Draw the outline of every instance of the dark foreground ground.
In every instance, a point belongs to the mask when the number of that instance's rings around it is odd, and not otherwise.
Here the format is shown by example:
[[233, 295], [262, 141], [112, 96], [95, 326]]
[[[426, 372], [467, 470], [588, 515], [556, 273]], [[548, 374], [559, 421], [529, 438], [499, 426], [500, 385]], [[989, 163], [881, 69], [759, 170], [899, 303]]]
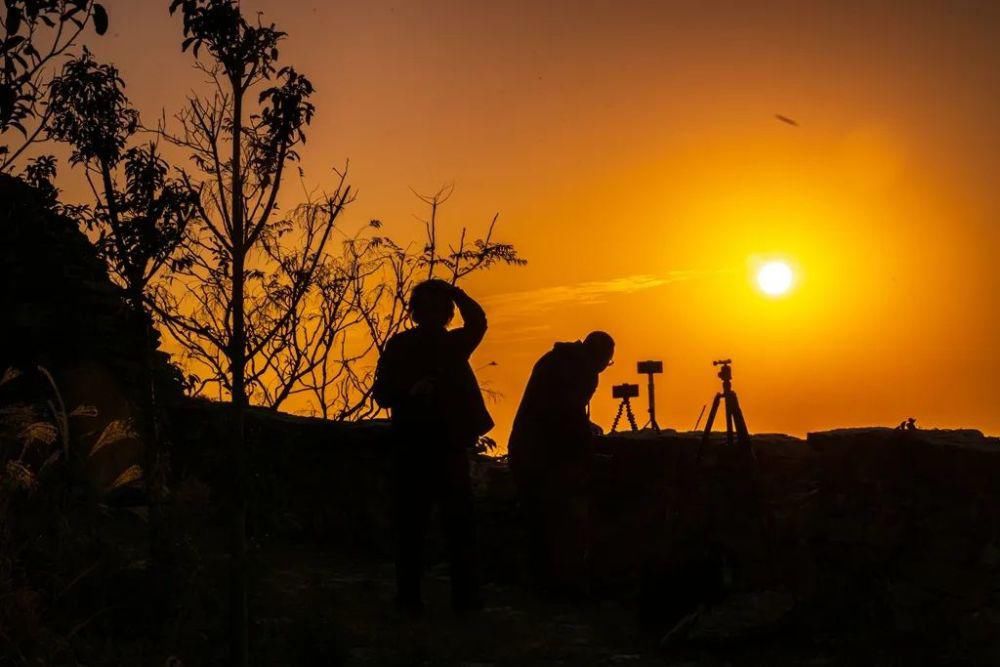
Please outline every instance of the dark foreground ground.
[[[393, 608], [390, 452], [384, 423], [348, 425], [255, 412], [249, 426], [253, 476], [249, 510], [252, 665], [770, 665], [1000, 665], [1000, 443], [975, 431], [850, 430], [811, 434], [808, 439], [755, 435], [754, 457], [717, 439], [702, 451], [696, 434], [637, 434], [606, 438], [600, 443], [591, 498], [591, 567], [595, 601], [575, 606], [540, 600], [524, 588], [524, 540], [511, 473], [502, 461], [477, 456], [473, 469], [487, 608], [474, 618], [455, 618], [450, 610], [441, 535], [433, 530], [428, 540], [427, 616], [403, 619]], [[151, 567], [148, 514], [141, 491], [90, 498], [80, 485], [44, 476], [18, 492], [6, 490], [0, 559], [0, 665], [225, 665], [227, 576], [225, 486], [231, 472], [223, 449], [225, 425], [209, 405], [176, 415], [169, 514], [167, 576], [156, 576]]]
[[[264, 583], [261, 594], [275, 614], [259, 619], [257, 633], [270, 638], [298, 633], [307, 628], [307, 641], [320, 651], [312, 657], [360, 665], [437, 665], [664, 664], [654, 647], [638, 633], [633, 617], [619, 605], [609, 604], [580, 607], [539, 602], [516, 587], [487, 585], [488, 606], [482, 613], [458, 619], [449, 609], [447, 575], [443, 567], [434, 568], [427, 578], [427, 612], [417, 620], [399, 615], [392, 606], [393, 585], [391, 564], [383, 563], [366, 565], [315, 552], [301, 551], [268, 555], [279, 561]], [[266, 664], [297, 664], [308, 655], [280, 654], [266, 656]]]
[[728, 665], [907, 665], [924, 664], [899, 646], [818, 646], [815, 640], [785, 635], [766, 636], [731, 645], [662, 647], [662, 633], [640, 627], [634, 607], [613, 600], [577, 606], [543, 601], [514, 585], [488, 584], [486, 610], [470, 618], [456, 618], [448, 607], [448, 579], [443, 565], [432, 569], [427, 579], [428, 613], [416, 620], [397, 615], [391, 603], [393, 591], [392, 568], [388, 563], [364, 564], [307, 549], [261, 554], [273, 567], [263, 582], [257, 601], [263, 611], [255, 621], [256, 664], [281, 665], [331, 664], [408, 666], [425, 665], [449, 665], [475, 667], [518, 665], [606, 665], [694, 667], [722, 667]]
[[[429, 538], [428, 615], [416, 621], [399, 617], [392, 607], [391, 525], [384, 453], [374, 424], [337, 439], [327, 425], [305, 420], [260, 423], [261, 452], [274, 452], [255, 465], [268, 473], [259, 479], [257, 517], [254, 653], [259, 664], [462, 665], [1000, 665], [1000, 443], [972, 431], [897, 432], [887, 428], [815, 433], [806, 440], [777, 436], [755, 437], [756, 463], [717, 440], [699, 456], [697, 435], [665, 433], [608, 438], [601, 444], [592, 502], [592, 566], [597, 602], [576, 606], [541, 601], [524, 589], [523, 536], [518, 529], [516, 496], [506, 465], [481, 458], [474, 467], [483, 566], [488, 583], [488, 608], [474, 619], [454, 619], [448, 604], [448, 586], [439, 533]], [[294, 461], [280, 453], [295, 450]]]

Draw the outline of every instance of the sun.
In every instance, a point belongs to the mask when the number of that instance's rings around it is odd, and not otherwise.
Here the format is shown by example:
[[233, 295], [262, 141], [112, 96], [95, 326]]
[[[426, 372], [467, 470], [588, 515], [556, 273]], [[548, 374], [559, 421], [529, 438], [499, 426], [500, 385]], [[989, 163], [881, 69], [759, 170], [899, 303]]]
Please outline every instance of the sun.
[[794, 274], [790, 266], [782, 261], [770, 261], [761, 266], [757, 273], [757, 283], [762, 292], [769, 296], [776, 297], [781, 296], [789, 292], [794, 282]]

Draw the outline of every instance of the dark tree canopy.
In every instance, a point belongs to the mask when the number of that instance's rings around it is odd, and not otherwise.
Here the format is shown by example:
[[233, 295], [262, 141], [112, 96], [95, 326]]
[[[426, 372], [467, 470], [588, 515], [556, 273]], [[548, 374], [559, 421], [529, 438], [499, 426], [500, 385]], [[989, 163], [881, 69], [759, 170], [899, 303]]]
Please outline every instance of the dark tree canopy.
[[127, 291], [135, 308], [142, 309], [146, 289], [156, 274], [171, 260], [184, 239], [195, 203], [195, 194], [179, 179], [169, 177], [170, 166], [161, 156], [155, 143], [127, 148], [139, 126], [139, 113], [132, 108], [124, 91], [125, 83], [114, 66], [97, 62], [85, 48], [83, 54], [67, 63], [51, 84], [49, 137], [71, 145], [71, 164], [84, 166], [95, 197], [95, 208], [78, 209], [77, 215], [96, 236], [95, 245], [112, 274]]
[[72, 146], [71, 163], [76, 164], [94, 161], [113, 167], [119, 162], [128, 139], [138, 129], [139, 113], [130, 106], [124, 91], [124, 82], [115, 66], [97, 62], [85, 47], [83, 54], [65, 65], [60, 75], [51, 82], [50, 105], [51, 116], [48, 133], [51, 138], [68, 143]]
[[103, 6], [91, 0], [3, 0], [2, 30], [0, 34], [0, 139], [0, 171], [7, 171], [32, 143], [44, 137], [50, 115], [46, 102], [48, 83], [52, 75], [51, 68], [57, 58], [71, 51], [86, 26], [91, 22], [97, 34], [102, 35], [108, 30], [108, 15]]
[[277, 30], [275, 24], [266, 25], [252, 25], [245, 19], [237, 2], [230, 0], [173, 0], [170, 6], [170, 13], [180, 10], [183, 20], [184, 40], [181, 47], [186, 52], [190, 47], [197, 58], [202, 48], [207, 49], [211, 58], [222, 67], [227, 77], [238, 85], [239, 89], [245, 90], [260, 78], [269, 78], [275, 73], [275, 63], [279, 57], [278, 44], [287, 34]]

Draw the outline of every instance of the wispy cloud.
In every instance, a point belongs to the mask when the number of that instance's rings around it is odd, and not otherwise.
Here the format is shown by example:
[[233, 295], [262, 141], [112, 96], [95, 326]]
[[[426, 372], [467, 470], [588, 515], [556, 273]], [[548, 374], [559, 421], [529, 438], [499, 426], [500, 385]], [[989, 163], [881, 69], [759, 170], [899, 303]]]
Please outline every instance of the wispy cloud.
[[606, 302], [611, 295], [628, 294], [655, 288], [671, 283], [688, 280], [705, 275], [705, 271], [674, 271], [664, 275], [653, 275], [641, 274], [601, 281], [592, 281], [547, 287], [516, 292], [503, 293], [485, 298], [484, 302], [497, 308], [545, 308], [562, 304], [587, 305]]
[[564, 306], [583, 306], [601, 304], [616, 296], [636, 293], [661, 287], [668, 284], [699, 278], [714, 272], [700, 271], [674, 271], [661, 275], [640, 274], [601, 281], [589, 281], [493, 295], [482, 299], [492, 322], [501, 326], [492, 329], [506, 341], [533, 340], [550, 328], [546, 325], [533, 324], [517, 326], [518, 322], [529, 322], [533, 320], [532, 315], [543, 313]]

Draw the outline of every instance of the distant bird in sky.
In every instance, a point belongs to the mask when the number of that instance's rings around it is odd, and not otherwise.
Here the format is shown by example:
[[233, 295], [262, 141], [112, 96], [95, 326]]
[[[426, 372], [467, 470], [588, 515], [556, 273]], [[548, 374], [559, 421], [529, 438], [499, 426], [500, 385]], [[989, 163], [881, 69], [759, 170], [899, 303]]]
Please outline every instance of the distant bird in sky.
[[795, 120], [789, 117], [779, 114], [775, 114], [775, 118], [782, 122], [795, 127], [799, 127], [799, 123]]

